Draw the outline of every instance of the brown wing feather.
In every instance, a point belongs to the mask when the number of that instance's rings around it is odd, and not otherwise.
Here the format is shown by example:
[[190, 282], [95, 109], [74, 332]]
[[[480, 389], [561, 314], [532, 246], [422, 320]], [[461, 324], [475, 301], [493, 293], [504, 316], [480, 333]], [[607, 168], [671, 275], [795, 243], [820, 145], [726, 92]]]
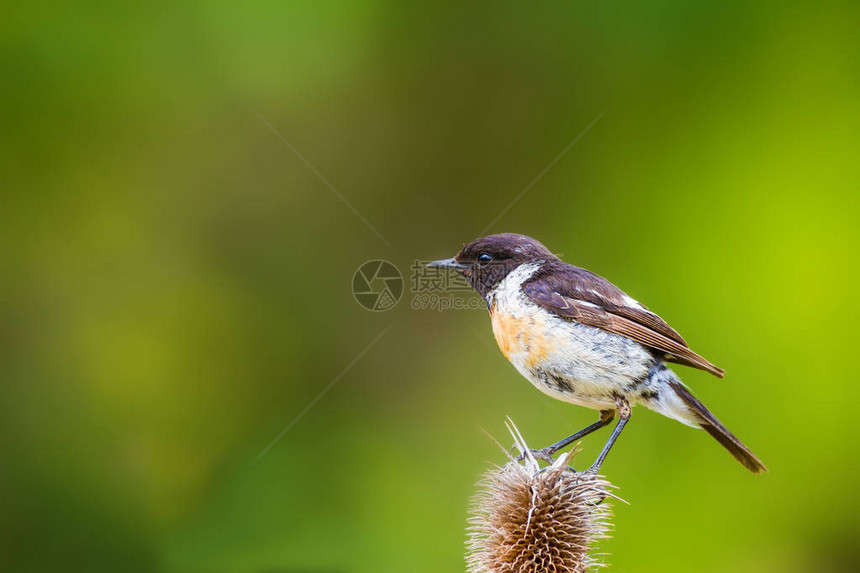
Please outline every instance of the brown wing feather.
[[660, 317], [643, 306], [637, 307], [628, 304], [629, 297], [621, 289], [602, 277], [585, 269], [560, 262], [548, 265], [545, 274], [537, 279], [554, 292], [573, 299], [586, 301], [597, 305], [612, 314], [624, 317], [641, 324], [686, 347], [689, 346], [681, 335]]
[[685, 340], [669, 325], [659, 316], [645, 309], [639, 309], [631, 307], [612, 304], [610, 305], [604, 305], [607, 311], [639, 323], [672, 340], [688, 348], [688, 345]]
[[[541, 283], [534, 283], [524, 286], [524, 293], [539, 305], [563, 317], [572, 319], [582, 324], [599, 328], [631, 339], [643, 345], [666, 354], [666, 360], [704, 370], [721, 378], [724, 374], [724, 370], [714, 365], [690, 349], [679, 335], [675, 337], [667, 335], [663, 328], [657, 329], [653, 328], [654, 320], [639, 322], [632, 317], [639, 316], [634, 313], [626, 313], [614, 312], [590, 301], [579, 300], [558, 294]], [[657, 317], [662, 325], [666, 323]]]

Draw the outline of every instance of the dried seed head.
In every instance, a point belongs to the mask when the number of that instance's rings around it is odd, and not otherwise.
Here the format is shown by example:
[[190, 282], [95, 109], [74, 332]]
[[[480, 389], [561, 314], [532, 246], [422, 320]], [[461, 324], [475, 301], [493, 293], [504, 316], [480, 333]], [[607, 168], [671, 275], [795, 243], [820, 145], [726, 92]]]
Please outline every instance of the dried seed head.
[[607, 490], [611, 485], [601, 477], [574, 472], [568, 465], [573, 452], [564, 455], [542, 471], [516, 428], [509, 424], [518, 449], [525, 454], [522, 462], [511, 459], [505, 466], [489, 471], [479, 483], [479, 490], [473, 501], [469, 531], [467, 563], [470, 573], [532, 573], [537, 572], [580, 573], [599, 565], [588, 552], [595, 540], [607, 537], [609, 509], [604, 499], [611, 496]]

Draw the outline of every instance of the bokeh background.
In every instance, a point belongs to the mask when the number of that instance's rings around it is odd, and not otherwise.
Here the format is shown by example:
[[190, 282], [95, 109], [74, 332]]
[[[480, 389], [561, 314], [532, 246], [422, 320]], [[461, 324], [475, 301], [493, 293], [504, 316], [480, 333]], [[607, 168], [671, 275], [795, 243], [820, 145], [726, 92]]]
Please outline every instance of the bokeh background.
[[[724, 381], [681, 367], [686, 382], [771, 468], [769, 475], [751, 476], [709, 437], [640, 408], [604, 468], [630, 506], [616, 504], [615, 537], [602, 546], [614, 571], [856, 571], [858, 567], [857, 356], [860, 85], [857, 6], [839, 2], [668, 2], [457, 3], [345, 2], [153, 2], [118, 5], [17, 4], [0, 22], [0, 182], [0, 569], [7, 571], [110, 571], [192, 573], [462, 571], [467, 507], [475, 480], [502, 455], [481, 429], [507, 442], [503, 421], [510, 414], [535, 446], [543, 446], [594, 420], [595, 412], [546, 400], [510, 368], [495, 348], [485, 310], [414, 310], [408, 283], [412, 261], [447, 257], [484, 230], [530, 233], [571, 261], [606, 276], [665, 317], [703, 354], [729, 371]], [[408, 290], [395, 309], [375, 314], [357, 305], [349, 288], [356, 268], [368, 259], [387, 259], [404, 271]], [[585, 440], [579, 464], [588, 465], [609, 432]]]

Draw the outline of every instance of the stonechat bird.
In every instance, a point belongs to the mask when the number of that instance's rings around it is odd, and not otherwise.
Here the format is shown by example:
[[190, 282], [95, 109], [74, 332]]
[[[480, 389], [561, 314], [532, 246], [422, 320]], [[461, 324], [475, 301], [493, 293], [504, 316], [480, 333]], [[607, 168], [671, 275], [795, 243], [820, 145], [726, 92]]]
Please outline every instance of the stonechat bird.
[[601, 413], [598, 421], [551, 446], [533, 453], [548, 461], [560, 449], [609, 424], [617, 414], [618, 422], [595, 462], [588, 471], [597, 472], [629, 419], [633, 405], [639, 404], [689, 426], [703, 428], [748, 469], [756, 473], [767, 471], [762, 462], [701, 403], [665, 363], [670, 362], [700, 369], [722, 378], [724, 371], [693, 351], [682, 337], [660, 317], [602, 277], [562, 261], [537, 240], [523, 235], [504, 233], [479, 238], [465, 245], [454, 258], [432, 262], [428, 266], [452, 269], [462, 274], [487, 303], [496, 340], [503, 354], [523, 376], [541, 391], [556, 399], [597, 410]]

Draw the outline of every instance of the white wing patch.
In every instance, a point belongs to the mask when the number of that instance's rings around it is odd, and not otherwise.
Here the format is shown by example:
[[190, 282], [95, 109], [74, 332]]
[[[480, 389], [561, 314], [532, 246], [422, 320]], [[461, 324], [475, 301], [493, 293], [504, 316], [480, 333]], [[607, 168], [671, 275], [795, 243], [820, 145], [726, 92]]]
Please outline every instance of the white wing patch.
[[624, 294], [623, 296], [623, 300], [626, 305], [630, 307], [635, 308], [639, 310], [646, 310], [639, 302], [628, 295]]

